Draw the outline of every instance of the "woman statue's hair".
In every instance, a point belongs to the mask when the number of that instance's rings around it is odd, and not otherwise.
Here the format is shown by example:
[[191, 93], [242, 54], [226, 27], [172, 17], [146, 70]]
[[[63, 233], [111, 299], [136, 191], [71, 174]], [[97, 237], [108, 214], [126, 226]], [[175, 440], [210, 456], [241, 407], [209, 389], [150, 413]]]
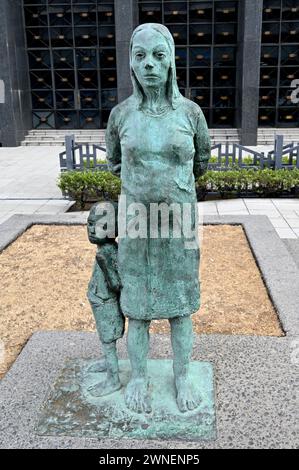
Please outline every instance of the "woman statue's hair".
[[133, 85], [133, 94], [137, 101], [139, 110], [142, 106], [145, 95], [143, 89], [134, 72], [132, 65], [132, 51], [134, 38], [137, 33], [141, 31], [151, 29], [159, 33], [163, 36], [167, 43], [171, 56], [171, 60], [166, 87], [166, 94], [169, 101], [173, 109], [177, 108], [180, 102], [183, 97], [178, 88], [176, 75], [175, 54], [175, 46], [173, 38], [170, 32], [167, 27], [161, 24], [157, 23], [147, 23], [137, 26], [131, 36], [129, 52], [130, 52], [130, 70], [131, 78]]

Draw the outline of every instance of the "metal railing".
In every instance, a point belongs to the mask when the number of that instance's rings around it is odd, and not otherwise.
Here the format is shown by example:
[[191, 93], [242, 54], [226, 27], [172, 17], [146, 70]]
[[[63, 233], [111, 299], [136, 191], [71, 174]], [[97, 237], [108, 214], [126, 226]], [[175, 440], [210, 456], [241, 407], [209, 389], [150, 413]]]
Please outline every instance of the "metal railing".
[[[218, 171], [226, 171], [232, 168], [259, 169], [269, 168], [272, 169], [288, 169], [299, 168], [299, 143], [283, 144], [284, 139], [283, 135], [276, 135], [275, 140], [274, 149], [265, 154], [236, 143], [230, 144], [229, 143], [213, 145], [211, 150], [214, 154], [211, 161], [209, 162], [208, 169]], [[75, 135], [65, 135], [65, 151], [59, 154], [61, 171], [74, 170], [80, 171], [89, 169], [92, 170], [108, 170], [108, 165], [102, 162], [103, 158], [102, 152], [106, 152], [105, 148], [95, 144], [75, 144]]]

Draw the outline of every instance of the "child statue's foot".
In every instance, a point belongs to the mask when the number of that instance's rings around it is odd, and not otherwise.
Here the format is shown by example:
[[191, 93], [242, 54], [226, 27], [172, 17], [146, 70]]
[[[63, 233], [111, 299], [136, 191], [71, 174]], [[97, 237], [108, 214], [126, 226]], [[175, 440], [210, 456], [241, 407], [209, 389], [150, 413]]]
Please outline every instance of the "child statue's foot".
[[132, 411], [138, 413], [151, 413], [152, 410], [150, 402], [150, 398], [148, 390], [148, 379], [139, 378], [137, 379], [132, 379], [128, 384], [125, 393], [125, 402], [127, 407]]
[[106, 361], [105, 359], [100, 359], [89, 367], [88, 370], [89, 373], [99, 373], [104, 372], [107, 370]]
[[88, 388], [88, 392], [94, 397], [100, 397], [111, 394], [112, 393], [118, 390], [122, 387], [121, 383], [118, 378], [114, 380], [108, 379], [105, 380], [96, 384], [95, 385]]
[[185, 412], [193, 410], [197, 408], [201, 404], [201, 399], [199, 393], [195, 389], [195, 388], [191, 382], [190, 378], [186, 377], [178, 377], [175, 382], [176, 382], [177, 396], [176, 398], [178, 407], [181, 412]]

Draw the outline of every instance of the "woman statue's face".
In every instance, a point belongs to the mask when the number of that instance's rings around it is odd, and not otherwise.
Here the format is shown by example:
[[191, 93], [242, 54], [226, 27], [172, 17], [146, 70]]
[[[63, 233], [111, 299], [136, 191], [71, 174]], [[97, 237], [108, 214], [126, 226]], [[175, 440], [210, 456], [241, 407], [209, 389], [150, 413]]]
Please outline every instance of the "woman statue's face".
[[132, 67], [137, 78], [142, 87], [159, 87], [167, 83], [169, 69], [171, 62], [171, 56], [168, 45], [165, 38], [158, 32], [152, 29], [144, 29], [136, 34], [133, 41], [132, 54]]

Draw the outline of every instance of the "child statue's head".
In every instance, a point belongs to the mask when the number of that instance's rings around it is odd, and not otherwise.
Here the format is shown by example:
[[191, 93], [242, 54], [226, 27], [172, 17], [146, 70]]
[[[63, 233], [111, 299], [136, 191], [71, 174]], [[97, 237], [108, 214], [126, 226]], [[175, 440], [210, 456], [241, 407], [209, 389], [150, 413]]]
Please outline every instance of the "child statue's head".
[[96, 203], [92, 206], [89, 215], [87, 223], [87, 229], [89, 241], [94, 244], [102, 245], [102, 244], [114, 242], [118, 234], [118, 227], [117, 223], [118, 215], [118, 203], [114, 201], [105, 201]]

